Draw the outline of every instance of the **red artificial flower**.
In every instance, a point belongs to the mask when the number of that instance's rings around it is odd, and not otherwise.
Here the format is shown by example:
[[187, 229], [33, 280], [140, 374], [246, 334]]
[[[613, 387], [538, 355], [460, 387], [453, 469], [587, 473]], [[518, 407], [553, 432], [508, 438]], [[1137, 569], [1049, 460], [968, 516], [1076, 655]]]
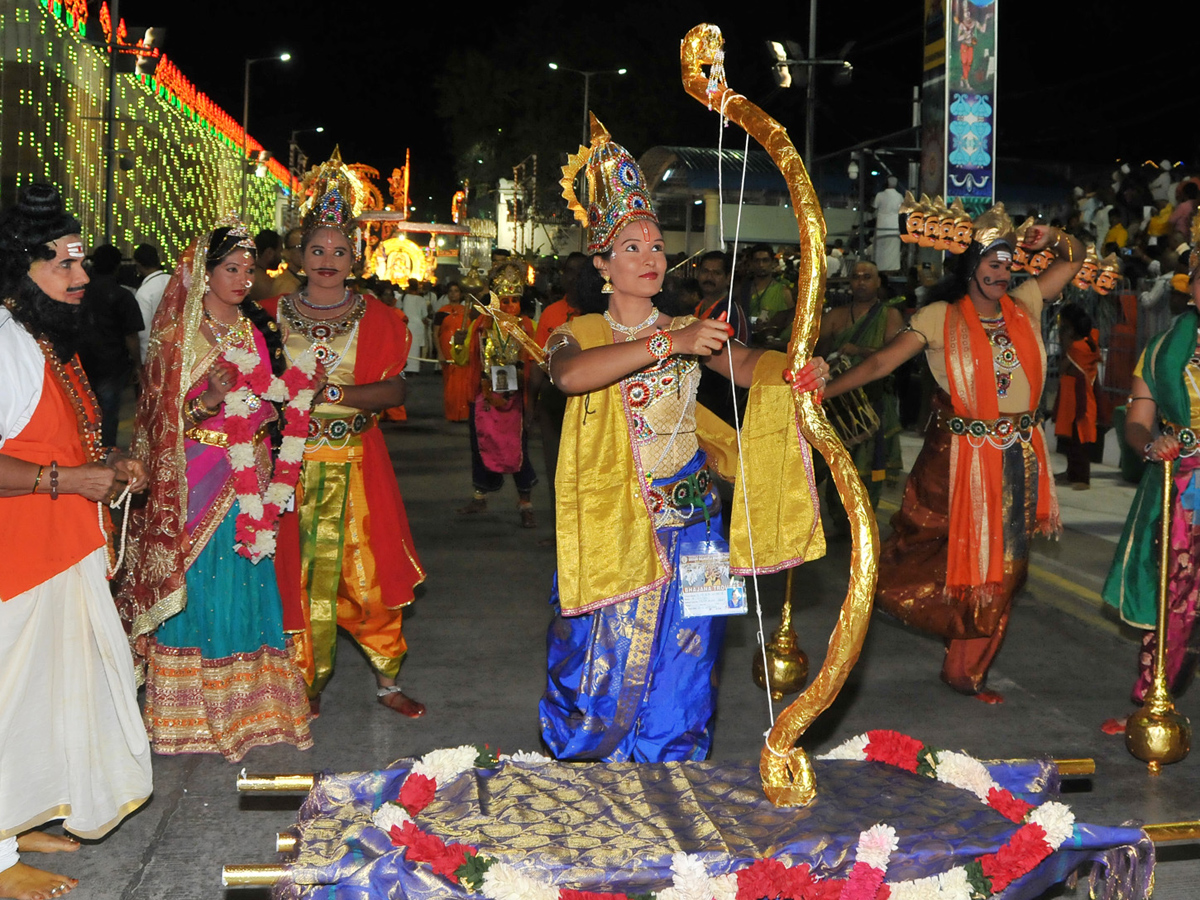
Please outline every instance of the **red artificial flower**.
[[856, 862], [839, 895], [839, 900], [874, 900], [879, 889], [883, 882], [884, 870], [874, 868], [863, 862]]
[[459, 880], [455, 872], [466, 863], [467, 852], [475, 853], [477, 848], [459, 843], [446, 844], [443, 852], [435, 858], [428, 860], [434, 873], [448, 878], [457, 884]]
[[990, 879], [993, 893], [999, 893], [1013, 881], [1025, 875], [1053, 851], [1046, 841], [1046, 834], [1043, 828], [1035, 823], [1030, 823], [1017, 830], [1007, 844], [999, 849], [996, 853], [982, 856], [979, 860], [984, 875]]
[[615, 894], [610, 894], [582, 891], [578, 891], [565, 888], [560, 888], [559, 893], [559, 900], [628, 900], [627, 895], [623, 893]]
[[394, 845], [408, 847], [406, 857], [412, 862], [428, 862], [443, 857], [446, 853], [446, 845], [438, 836], [423, 832], [414, 822], [410, 821], [401, 826], [393, 826], [390, 833]]
[[773, 900], [781, 893], [778, 881], [782, 879], [786, 871], [786, 866], [777, 860], [768, 858], [758, 860], [736, 873], [737, 883], [737, 900]]
[[410, 773], [401, 787], [399, 794], [399, 802], [411, 816], [417, 816], [433, 800], [436, 789], [436, 783], [433, 779], [418, 773]]
[[811, 866], [805, 862], [796, 866], [785, 869], [776, 879], [779, 885], [781, 895], [796, 900], [809, 897], [815, 886], [821, 883], [811, 872]]
[[868, 732], [869, 741], [865, 749], [866, 760], [883, 762], [913, 773], [917, 771], [919, 756], [924, 748], [923, 743], [909, 736], [891, 730], [876, 730]]
[[875, 900], [889, 900], [890, 896], [890, 886], [884, 882], [880, 887], [876, 895]]
[[1033, 809], [1033, 805], [1022, 800], [1005, 789], [992, 788], [988, 793], [987, 802], [990, 807], [1013, 822], [1022, 823], [1029, 811]]

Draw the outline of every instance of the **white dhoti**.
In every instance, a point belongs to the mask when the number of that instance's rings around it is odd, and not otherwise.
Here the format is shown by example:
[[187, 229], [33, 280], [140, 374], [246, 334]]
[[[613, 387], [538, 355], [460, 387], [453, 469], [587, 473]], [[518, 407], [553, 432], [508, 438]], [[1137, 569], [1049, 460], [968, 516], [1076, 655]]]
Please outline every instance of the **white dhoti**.
[[81, 838], [94, 839], [103, 836], [148, 799], [152, 789], [149, 742], [137, 704], [136, 684], [129, 646], [105, 578], [106, 551], [101, 547], [78, 563], [35, 588], [0, 604], [0, 801], [0, 839], [11, 837], [52, 819], [64, 819], [65, 828]]

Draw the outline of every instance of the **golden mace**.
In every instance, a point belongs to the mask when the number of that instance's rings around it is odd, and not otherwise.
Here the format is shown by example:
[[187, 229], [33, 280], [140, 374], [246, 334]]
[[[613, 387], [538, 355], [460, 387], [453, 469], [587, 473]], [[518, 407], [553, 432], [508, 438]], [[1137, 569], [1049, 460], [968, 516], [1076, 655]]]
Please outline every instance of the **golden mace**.
[[1126, 747], [1133, 756], [1147, 763], [1150, 775], [1159, 775], [1162, 765], [1180, 761], [1186, 757], [1190, 749], [1190, 724], [1188, 719], [1176, 711], [1167, 684], [1166, 661], [1172, 484], [1172, 467], [1169, 461], [1163, 461], [1163, 488], [1159, 583], [1154, 672], [1151, 687], [1140, 710], [1131, 715], [1127, 721], [1125, 735]]

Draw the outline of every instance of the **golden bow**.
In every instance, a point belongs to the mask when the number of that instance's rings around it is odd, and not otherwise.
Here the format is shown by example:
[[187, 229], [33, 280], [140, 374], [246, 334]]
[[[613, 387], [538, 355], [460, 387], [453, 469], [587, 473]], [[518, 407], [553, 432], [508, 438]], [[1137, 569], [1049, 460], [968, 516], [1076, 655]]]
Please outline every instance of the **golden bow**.
[[[834, 700], [860, 653], [871, 613], [878, 563], [878, 532], [868, 497], [851, 458], [811, 393], [794, 393], [800, 429], [806, 440], [821, 453], [828, 463], [850, 521], [853, 544], [849, 585], [823, 666], [810, 686], [776, 718], [760, 758], [760, 772], [766, 797], [777, 806], [805, 806], [816, 797], [815, 781], [808, 756], [794, 744], [807, 728]], [[681, 44], [682, 81], [689, 94], [746, 130], [770, 155], [787, 181], [798, 224], [802, 265], [799, 272], [795, 318], [788, 353], [788, 366], [794, 377], [811, 356], [818, 334], [825, 284], [825, 224], [819, 201], [802, 161], [784, 127], [743, 96], [730, 90], [724, 80], [722, 33], [716, 26], [703, 24], [690, 30]]]

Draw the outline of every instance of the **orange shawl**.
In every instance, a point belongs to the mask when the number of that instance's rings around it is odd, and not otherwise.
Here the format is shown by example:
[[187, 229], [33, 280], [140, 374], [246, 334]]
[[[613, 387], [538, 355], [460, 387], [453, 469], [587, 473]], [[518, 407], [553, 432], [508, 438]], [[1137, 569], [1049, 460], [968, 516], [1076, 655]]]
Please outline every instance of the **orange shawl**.
[[[981, 441], [965, 435], [953, 439], [950, 466], [949, 537], [946, 590], [951, 596], [961, 596], [973, 589], [999, 591], [1004, 574], [1004, 517], [1003, 452], [988, 440]], [[972, 302], [966, 297], [948, 307], [944, 328], [946, 368], [955, 415], [991, 421], [1000, 415], [992, 349]], [[1035, 327], [1024, 309], [1006, 294], [999, 301], [1010, 338], [1030, 385], [1030, 413], [1037, 409], [1044, 384], [1043, 358]], [[1059, 531], [1058, 505], [1049, 470], [1042, 427], [1034, 426], [1031, 442], [1038, 462], [1037, 531], [1046, 535]]]

